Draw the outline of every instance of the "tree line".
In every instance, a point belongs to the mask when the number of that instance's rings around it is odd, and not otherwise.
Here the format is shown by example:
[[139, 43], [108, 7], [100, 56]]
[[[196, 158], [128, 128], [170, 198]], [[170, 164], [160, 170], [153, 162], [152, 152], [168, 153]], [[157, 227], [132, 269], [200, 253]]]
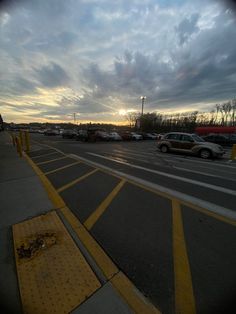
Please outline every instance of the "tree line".
[[136, 130], [141, 129], [146, 132], [156, 130], [159, 132], [180, 131], [185, 132], [194, 132], [195, 128], [201, 126], [236, 126], [236, 99], [231, 100], [220, 104], [216, 104], [210, 112], [201, 112], [197, 111], [178, 113], [168, 114], [164, 114], [156, 112], [150, 112], [143, 114], [135, 112], [130, 112], [126, 114], [126, 119], [129, 124], [130, 128]]

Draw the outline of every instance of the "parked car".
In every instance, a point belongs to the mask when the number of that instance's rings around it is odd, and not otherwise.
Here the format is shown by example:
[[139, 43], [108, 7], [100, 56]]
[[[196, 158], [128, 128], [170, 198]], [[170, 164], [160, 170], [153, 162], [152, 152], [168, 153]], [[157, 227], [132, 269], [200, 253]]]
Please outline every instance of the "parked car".
[[29, 129], [29, 133], [39, 133], [39, 130], [38, 129], [30, 128]]
[[166, 135], [163, 133], [157, 134], [157, 138], [156, 136], [157, 141], [159, 141]]
[[151, 134], [155, 136], [157, 139], [158, 133], [152, 132]]
[[229, 146], [235, 144], [236, 144], [236, 138], [232, 137], [234, 136], [228, 137], [227, 137], [223, 135], [217, 134], [213, 134], [211, 135], [203, 136], [202, 138], [206, 141], [218, 144], [224, 146]]
[[121, 141], [122, 139], [122, 137], [116, 132], [113, 132], [109, 133], [110, 140], [115, 141]]
[[132, 140], [132, 137], [131, 132], [127, 131], [123, 131], [125, 132], [121, 132], [120, 135], [124, 141], [128, 141]]
[[157, 146], [161, 152], [166, 153], [169, 151], [186, 153], [198, 156], [205, 159], [213, 157], [222, 157], [225, 152], [221, 146], [217, 144], [206, 142], [200, 137], [195, 134], [184, 133], [176, 132], [171, 132], [173, 133], [168, 133], [159, 141]]
[[133, 132], [130, 133], [131, 135], [132, 140], [142, 140], [143, 138], [144, 137], [140, 134]]
[[96, 142], [97, 140], [104, 141], [109, 141], [110, 139], [110, 137], [108, 133], [104, 131], [96, 131], [95, 134]]
[[47, 129], [44, 131], [44, 135], [49, 136], [53, 136], [58, 135], [58, 134], [57, 130], [51, 129]]
[[79, 140], [84, 142], [87, 141], [92, 142], [101, 141], [109, 141], [110, 139], [110, 138], [109, 134], [102, 129], [90, 128], [92, 129], [84, 130], [79, 130], [77, 135], [76, 136], [76, 140]]
[[79, 130], [76, 136], [76, 140], [78, 141], [82, 141], [84, 142], [88, 141], [89, 136], [88, 135], [88, 131], [86, 130]]
[[78, 133], [74, 130], [68, 129], [67, 130], [63, 130], [62, 134], [61, 134], [63, 138], [70, 138], [68, 139], [76, 138], [77, 134]]
[[156, 136], [154, 134], [150, 133], [142, 132], [137, 133], [141, 135], [142, 135], [143, 139], [145, 140], [156, 139]]
[[151, 140], [155, 140], [156, 138], [156, 136], [155, 135], [151, 133], [147, 133], [146, 135], [147, 139]]

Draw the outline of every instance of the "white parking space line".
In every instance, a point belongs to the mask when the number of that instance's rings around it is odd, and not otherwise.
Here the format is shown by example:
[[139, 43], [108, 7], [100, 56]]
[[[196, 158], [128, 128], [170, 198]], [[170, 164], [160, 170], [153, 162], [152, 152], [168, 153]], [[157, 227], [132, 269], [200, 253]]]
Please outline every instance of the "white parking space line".
[[236, 179], [234, 179], [227, 177], [220, 176], [214, 175], [210, 173], [200, 171], [189, 169], [182, 167], [177, 166], [173, 166], [174, 169], [176, 169], [192, 173], [199, 174], [205, 176], [212, 177], [220, 179], [222, 179], [230, 181], [236, 182]]
[[231, 195], [236, 196], [236, 190], [233, 190], [215, 185], [187, 178], [171, 174], [140, 166], [128, 163], [129, 162], [120, 161], [113, 158], [105, 157], [105, 156], [89, 152], [87, 152], [87, 154], [107, 160], [113, 161], [114, 162], [123, 164], [130, 167], [146, 171], [152, 173], [167, 177], [173, 179], [174, 179], [192, 184], [208, 188], [212, 190], [218, 191], [227, 194]]
[[[199, 160], [196, 159], [198, 158], [191, 157], [193, 158], [185, 157], [175, 157], [177, 156], [173, 157], [177, 160], [181, 161], [185, 161], [187, 163], [203, 164], [208, 166], [209, 167], [218, 167], [218, 166], [223, 168], [227, 168], [236, 169], [236, 166], [230, 165], [228, 163], [224, 162], [219, 162], [208, 160], [203, 161]], [[169, 157], [165, 156], [169, 159], [167, 160], [172, 160], [171, 154], [167, 156]]]
[[[220, 171], [223, 171], [223, 174], [227, 174], [227, 170], [230, 171], [230, 169], [235, 169], [236, 171], [236, 167], [231, 166], [227, 164], [227, 165], [222, 164], [227, 167], [221, 170], [220, 170], [218, 166], [218, 163], [210, 161], [201, 161], [194, 159], [197, 157], [191, 157], [189, 158], [185, 156], [181, 157], [179, 157], [175, 155], [167, 155], [162, 153], [156, 152], [150, 153], [140, 152], [142, 153], [137, 153], [137, 151], [127, 150], [119, 150], [115, 149], [112, 151], [119, 152], [123, 152], [123, 154], [131, 155], [139, 157], [149, 157], [149, 161], [153, 160], [152, 164], [159, 165], [163, 165], [163, 162], [166, 162], [166, 165], [170, 165], [174, 167], [176, 163], [180, 164], [181, 163], [181, 168], [184, 169], [190, 170], [188, 167], [192, 168], [192, 163], [194, 163], [196, 167], [204, 168], [209, 171], [215, 171], [219, 172], [219, 178], [221, 178], [220, 173]], [[158, 157], [161, 157], [162, 162], [158, 162]], [[232, 174], [232, 172], [228, 172], [228, 174]], [[182, 162], [184, 161], [184, 166], [181, 162]], [[205, 167], [201, 165], [204, 163]], [[200, 170], [198, 174], [201, 174]], [[197, 171], [199, 170], [195, 170], [192, 172]], [[137, 158], [134, 159], [138, 160]], [[204, 174], [206, 174], [205, 171]], [[221, 163], [219, 164], [222, 165]]]
[[[213, 164], [211, 160], [208, 160], [204, 161], [198, 160], [198, 158], [194, 156], [189, 156], [183, 155], [181, 158], [181, 155], [175, 155], [174, 153], [168, 154], [164, 154], [160, 152], [156, 149], [156, 151], [154, 148], [153, 152], [149, 152], [151, 153], [141, 151], [128, 149], [127, 148], [123, 150], [119, 150], [115, 149], [112, 151], [127, 153], [132, 154], [138, 156], [147, 156], [154, 159], [160, 157], [164, 160], [171, 162], [177, 161], [178, 163], [181, 161], [188, 161], [196, 163]], [[222, 165], [222, 163], [219, 164]], [[216, 163], [215, 161], [214, 164]]]
[[211, 167], [199, 165], [188, 164], [184, 163], [185, 164], [181, 163], [177, 165], [179, 166], [189, 170], [200, 171], [205, 172], [203, 173], [208, 173], [216, 175], [216, 174], [222, 178], [230, 176], [232, 177], [232, 170], [230, 169], [225, 168], [223, 169], [216, 166], [217, 167]]
[[[107, 157], [112, 157], [117, 159], [118, 160], [128, 161], [130, 159], [136, 161], [138, 161], [150, 164], [150, 159], [143, 159], [135, 157], [132, 156], [135, 154], [128, 153], [116, 153], [108, 152], [104, 152], [104, 155], [105, 153]], [[153, 165], [158, 165], [163, 166], [163, 163], [159, 162], [152, 162]], [[134, 155], [140, 157], [140, 156], [136, 154]]]
[[155, 156], [154, 151], [153, 153], [151, 152], [146, 152], [139, 150], [133, 150], [125, 148], [125, 149], [120, 150], [114, 149], [113, 151], [126, 153], [130, 153], [138, 155], [143, 154], [141, 155], [153, 157]]
[[149, 155], [141, 153], [137, 153], [124, 151], [113, 150], [115, 154], [123, 154], [125, 156], [127, 155], [141, 157], [145, 157], [143, 158], [149, 157], [149, 158], [154, 160], [155, 159], [156, 159], [154, 155]]
[[[119, 150], [112, 150], [116, 152], [115, 154], [114, 154], [110, 152], [103, 152], [105, 153], [109, 156], [113, 156], [115, 158], [116, 156], [121, 157], [125, 160], [126, 156], [129, 160], [131, 158], [127, 156], [138, 156], [134, 158], [132, 158], [136, 161], [139, 161], [144, 162], [150, 164], [150, 162], [154, 165], [166, 166], [170, 166], [173, 168], [185, 171], [203, 175], [227, 180], [232, 181], [236, 181], [236, 180], [232, 179], [226, 174], [231, 175], [232, 175], [232, 171], [231, 173], [227, 168], [228, 171], [224, 170], [219, 170], [217, 166], [216, 165], [217, 169], [214, 169], [207, 167], [196, 165], [198, 167], [196, 170], [192, 169], [193, 165], [188, 165], [184, 164], [184, 166], [181, 162], [181, 167], [175, 165], [174, 161], [177, 161], [173, 158], [169, 159], [165, 159], [163, 155], [162, 162], [158, 162], [154, 161], [158, 159], [154, 156], [153, 155], [148, 158], [144, 160], [145, 159], [136, 158], [139, 157], [147, 157], [143, 154], [133, 153], [129, 152], [125, 152], [121, 153], [123, 151]], [[213, 174], [208, 171], [212, 171], [215, 173]], [[179, 165], [180, 164], [179, 160], [177, 160], [178, 164]], [[216, 170], [218, 173], [218, 175], [215, 174]], [[187, 168], [187, 166], [191, 168], [191, 169]], [[204, 171], [199, 171], [202, 169]], [[166, 164], [164, 165], [165, 160]]]
[[164, 193], [170, 197], [170, 198], [174, 197], [184, 202], [190, 203], [195, 206], [198, 206], [209, 211], [230, 219], [236, 222], [236, 212], [232, 210], [223, 207], [200, 199], [196, 197], [159, 185], [142, 179], [125, 173], [104, 165], [97, 162], [92, 161], [89, 159], [78, 156], [75, 154], [70, 154], [69, 156], [74, 159], [82, 161], [94, 167], [102, 169], [121, 178], [125, 178], [130, 181], [153, 190], [154, 191]]

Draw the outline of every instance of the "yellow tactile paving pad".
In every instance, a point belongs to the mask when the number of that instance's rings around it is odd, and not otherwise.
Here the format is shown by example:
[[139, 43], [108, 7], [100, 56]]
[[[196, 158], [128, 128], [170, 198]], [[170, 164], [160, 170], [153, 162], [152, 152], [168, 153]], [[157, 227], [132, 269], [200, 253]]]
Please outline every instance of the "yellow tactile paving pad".
[[13, 232], [16, 263], [21, 297], [24, 313], [44, 314], [49, 313], [68, 313], [80, 304], [101, 286], [97, 278], [72, 239], [55, 211], [26, 221], [13, 226]]

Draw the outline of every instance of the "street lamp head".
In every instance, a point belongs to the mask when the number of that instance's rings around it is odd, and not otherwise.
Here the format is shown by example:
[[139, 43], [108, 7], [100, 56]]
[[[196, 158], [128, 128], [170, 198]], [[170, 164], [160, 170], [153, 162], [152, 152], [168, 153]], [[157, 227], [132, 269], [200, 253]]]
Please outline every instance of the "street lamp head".
[[141, 96], [140, 99], [146, 99], [146, 96]]

